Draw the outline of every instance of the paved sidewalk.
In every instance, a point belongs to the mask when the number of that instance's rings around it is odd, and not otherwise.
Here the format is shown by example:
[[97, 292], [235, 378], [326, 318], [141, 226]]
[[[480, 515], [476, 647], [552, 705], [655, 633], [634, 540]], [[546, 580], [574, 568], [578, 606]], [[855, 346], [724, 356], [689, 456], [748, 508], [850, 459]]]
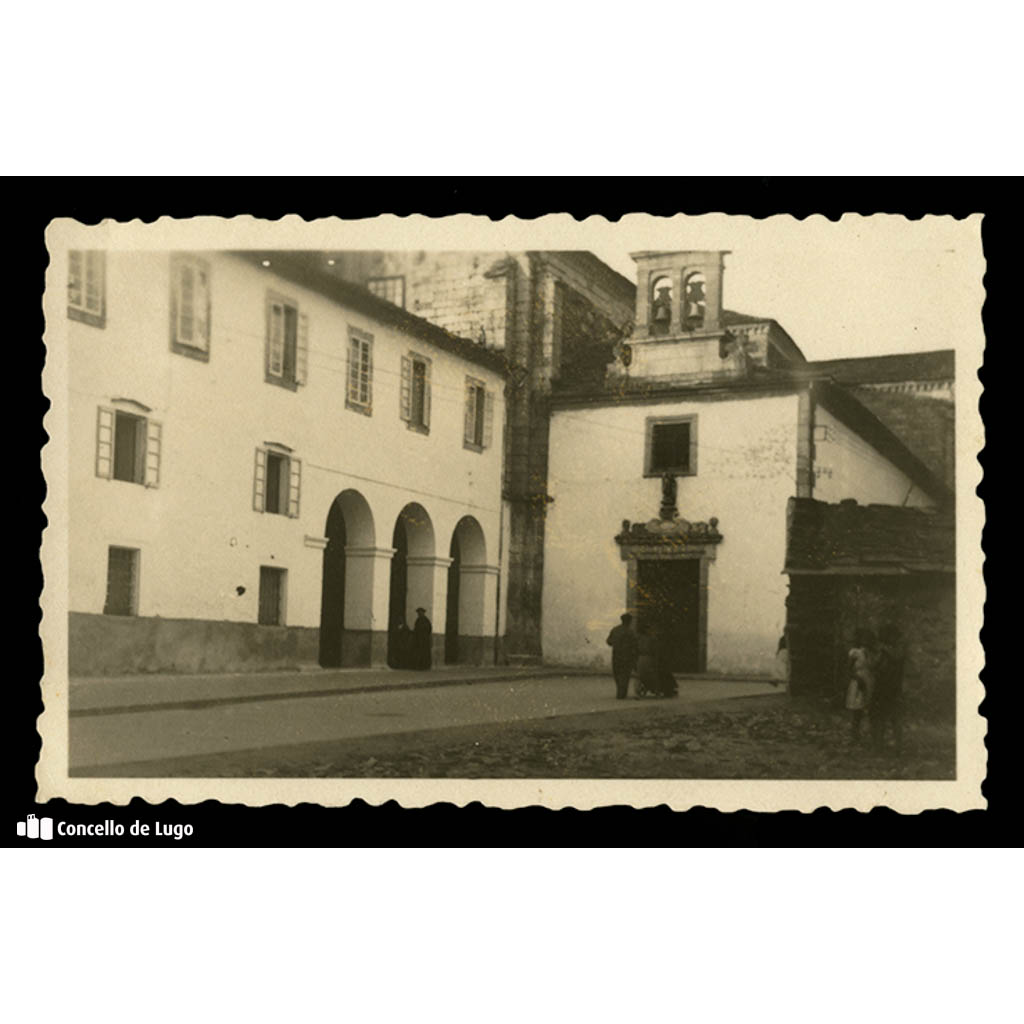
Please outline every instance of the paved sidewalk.
[[102, 775], [101, 766], [169, 759], [443, 728], [512, 722], [604, 711], [627, 717], [654, 704], [670, 709], [679, 704], [779, 693], [766, 682], [695, 680], [681, 682], [677, 701], [616, 701], [611, 675], [570, 676], [564, 673], [537, 676], [535, 669], [514, 679], [482, 678], [478, 672], [442, 685], [383, 686], [259, 696], [248, 692], [213, 704], [138, 705], [134, 708], [108, 706], [74, 714], [70, 721], [70, 760], [72, 771]]
[[290, 670], [223, 674], [155, 674], [112, 677], [79, 677], [70, 679], [69, 708], [72, 716], [177, 708], [198, 708], [246, 702], [472, 684], [482, 682], [514, 681], [593, 674], [593, 670], [577, 670], [564, 668], [491, 666], [441, 666], [428, 671], [375, 668]]
[[[557, 666], [443, 666], [426, 671], [373, 668], [291, 670], [221, 674], [153, 674], [110, 677], [72, 677], [69, 689], [69, 709], [72, 717], [167, 709], [200, 709], [222, 705], [338, 695], [503, 682], [525, 682], [549, 679], [590, 678], [601, 677], [594, 669]], [[764, 678], [743, 676], [724, 678], [708, 676], [691, 676], [676, 674], [680, 682], [767, 682]]]

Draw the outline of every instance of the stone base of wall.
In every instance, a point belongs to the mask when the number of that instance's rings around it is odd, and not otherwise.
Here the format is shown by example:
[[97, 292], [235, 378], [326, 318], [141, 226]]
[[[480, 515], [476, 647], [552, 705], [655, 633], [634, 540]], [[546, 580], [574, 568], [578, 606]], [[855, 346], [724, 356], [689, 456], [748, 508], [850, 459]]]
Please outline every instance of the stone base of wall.
[[109, 676], [150, 673], [207, 673], [285, 669], [316, 665], [319, 653], [319, 632], [317, 628], [289, 626], [267, 626], [237, 622], [146, 617], [127, 617], [71, 612], [69, 616], [69, 674], [75, 676]]
[[445, 644], [441, 643], [440, 658], [437, 661], [437, 648], [435, 636], [435, 665], [452, 664], [479, 666], [491, 665], [495, 664], [494, 637], [459, 635], [457, 641], [457, 655], [453, 661], [447, 661], [445, 654]]
[[795, 695], [821, 696], [841, 707], [846, 685], [846, 661], [856, 628], [870, 628], [876, 633], [886, 623], [896, 624], [904, 638], [907, 654], [904, 688], [908, 712], [922, 717], [952, 719], [955, 712], [956, 677], [955, 624], [955, 577], [951, 574], [919, 574], [908, 576], [835, 576], [793, 575], [787, 605], [787, 632], [790, 662], [790, 691]]

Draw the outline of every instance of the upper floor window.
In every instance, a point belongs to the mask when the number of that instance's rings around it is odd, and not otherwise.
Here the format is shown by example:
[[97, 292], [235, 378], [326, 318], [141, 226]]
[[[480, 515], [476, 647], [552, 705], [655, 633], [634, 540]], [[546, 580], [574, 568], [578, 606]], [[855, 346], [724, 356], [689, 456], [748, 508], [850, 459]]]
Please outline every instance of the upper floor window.
[[274, 293], [267, 293], [266, 381], [293, 389], [306, 383], [308, 356], [308, 317], [300, 312], [296, 302]]
[[254, 477], [253, 506], [256, 511], [282, 515], [294, 518], [299, 517], [301, 477], [301, 461], [293, 456], [284, 445], [269, 443], [256, 449]]
[[348, 358], [346, 403], [349, 407], [370, 415], [372, 409], [372, 373], [373, 369], [372, 356], [372, 336], [355, 328], [350, 328]]
[[645, 463], [644, 476], [660, 476], [666, 473], [674, 475], [695, 475], [697, 471], [697, 416], [683, 416], [647, 420]]
[[704, 326], [706, 311], [706, 280], [703, 274], [699, 272], [688, 274], [685, 280], [684, 289], [683, 325], [686, 330], [698, 329]]
[[144, 415], [110, 407], [98, 407], [95, 471], [98, 477], [136, 483], [152, 488], [159, 487], [162, 434], [161, 424]]
[[483, 382], [473, 378], [466, 378], [466, 399], [464, 429], [464, 446], [473, 450], [481, 451], [491, 445], [493, 429], [493, 393], [489, 392]]
[[68, 314], [69, 318], [100, 327], [105, 326], [105, 252], [96, 250], [71, 250], [69, 254], [68, 277]]
[[171, 284], [170, 307], [171, 341], [172, 351], [202, 360], [209, 360], [211, 302], [209, 264], [204, 260], [192, 257], [175, 255], [171, 261]]
[[405, 280], [403, 276], [370, 278], [367, 282], [367, 288], [373, 294], [399, 307], [405, 308]]
[[409, 428], [424, 432], [429, 432], [431, 405], [431, 362], [429, 358], [410, 352], [410, 356], [402, 356], [402, 369], [400, 403], [401, 418], [406, 421]]

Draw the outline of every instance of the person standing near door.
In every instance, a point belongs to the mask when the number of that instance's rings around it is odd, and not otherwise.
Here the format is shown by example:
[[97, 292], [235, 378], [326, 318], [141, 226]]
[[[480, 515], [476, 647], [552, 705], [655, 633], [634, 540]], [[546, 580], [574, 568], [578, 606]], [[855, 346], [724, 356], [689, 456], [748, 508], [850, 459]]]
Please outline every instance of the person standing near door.
[[431, 668], [432, 658], [432, 623], [427, 617], [425, 608], [420, 607], [416, 609], [417, 618], [412, 631], [412, 663], [410, 667], [421, 670], [427, 670]]
[[632, 616], [628, 613], [621, 615], [621, 623], [612, 629], [607, 638], [607, 644], [612, 647], [612, 670], [616, 686], [616, 699], [625, 699], [628, 693], [629, 682], [638, 660], [638, 639], [632, 628]]

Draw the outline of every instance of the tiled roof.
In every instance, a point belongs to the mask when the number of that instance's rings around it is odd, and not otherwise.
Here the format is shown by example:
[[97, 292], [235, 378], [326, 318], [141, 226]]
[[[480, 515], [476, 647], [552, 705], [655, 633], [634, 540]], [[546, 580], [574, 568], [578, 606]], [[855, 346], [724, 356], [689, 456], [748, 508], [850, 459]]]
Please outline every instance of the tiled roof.
[[865, 406], [886, 426], [949, 488], [953, 489], [955, 455], [954, 432], [954, 408], [952, 403], [919, 397], [913, 394], [893, 393], [864, 386], [850, 389], [859, 401]]
[[955, 566], [955, 531], [953, 513], [884, 505], [860, 505], [852, 499], [833, 505], [807, 498], [790, 498], [788, 511], [786, 572], [852, 573], [953, 571]]
[[864, 384], [903, 381], [945, 380], [954, 378], [954, 350], [939, 350], [926, 352], [902, 353], [877, 356], [808, 362], [806, 369], [830, 376], [838, 382], [844, 384]]

